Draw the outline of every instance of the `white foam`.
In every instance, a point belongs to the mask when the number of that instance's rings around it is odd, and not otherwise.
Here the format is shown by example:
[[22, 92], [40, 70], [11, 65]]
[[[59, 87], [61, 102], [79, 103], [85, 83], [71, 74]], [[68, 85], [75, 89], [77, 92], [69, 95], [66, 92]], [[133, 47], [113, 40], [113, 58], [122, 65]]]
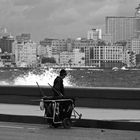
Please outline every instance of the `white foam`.
[[[48, 83], [52, 85], [53, 85], [53, 82], [54, 80], [58, 75], [57, 71], [54, 71], [50, 69], [51, 70], [45, 70], [43, 73], [39, 74], [31, 72], [29, 72], [25, 75], [17, 77], [14, 81], [14, 85], [36, 85], [36, 82], [40, 83], [39, 84], [39, 85], [48, 86]], [[72, 83], [71, 85], [70, 80], [71, 76], [70, 75], [68, 76], [64, 79], [64, 85], [67, 86], [72, 86]]]

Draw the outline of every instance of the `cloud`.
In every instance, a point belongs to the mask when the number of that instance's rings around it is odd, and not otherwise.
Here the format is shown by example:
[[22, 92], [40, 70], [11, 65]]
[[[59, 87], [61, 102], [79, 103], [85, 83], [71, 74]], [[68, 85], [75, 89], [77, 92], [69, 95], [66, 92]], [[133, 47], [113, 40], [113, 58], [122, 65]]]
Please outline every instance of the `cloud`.
[[23, 13], [27, 21], [28, 20], [44, 20], [48, 19], [51, 15], [54, 15], [52, 14], [56, 12], [54, 11], [59, 11], [59, 10], [62, 6], [61, 2], [60, 2], [57, 0], [53, 0], [49, 1], [47, 0], [45, 2], [45, 0], [40, 3], [36, 5], [27, 5], [30, 7], [23, 12]]
[[105, 17], [108, 16], [134, 16], [135, 11], [135, 7], [138, 5], [136, 1], [138, 0], [134, 0], [134, 2], [133, 4], [131, 0], [105, 0], [107, 1], [103, 1], [100, 3], [96, 3], [96, 6], [94, 10], [89, 9], [88, 12], [88, 17], [84, 20], [88, 23], [87, 24], [94, 26], [93, 25], [97, 26], [98, 24], [99, 26], [105, 24]]
[[48, 18], [48, 22], [52, 23], [53, 24], [54, 22], [54, 25], [62, 25], [60, 26], [64, 25], [73, 24], [71, 23], [75, 22], [81, 18], [81, 17], [78, 12], [74, 9], [72, 8], [68, 8], [70, 9], [61, 9], [58, 11], [57, 11], [51, 15], [49, 19]]
[[21, 6], [32, 5], [36, 5], [42, 2], [40, 1], [42, 0], [13, 0], [13, 4], [16, 6]]
[[120, 16], [118, 15], [127, 16], [134, 16], [135, 12], [135, 8], [138, 7], [139, 2], [137, 1], [139, 0], [133, 0], [133, 2], [130, 0], [120, 0], [119, 6], [118, 7], [118, 11], [117, 15]]
[[124, 0], [68, 0], [13, 0], [0, 0], [0, 26], [2, 25], [8, 27], [9, 31], [16, 33], [14, 34], [25, 31], [31, 32], [32, 36], [36, 38], [40, 36], [47, 35], [56, 36], [56, 33], [59, 32], [58, 36], [59, 38], [59, 35], [64, 36], [69, 36], [73, 34], [73, 35], [82, 34], [82, 32], [86, 34], [88, 28], [96, 26], [105, 24], [105, 17], [108, 16], [133, 16], [135, 12], [135, 9], [138, 5], [139, 4], [137, 0]]
[[108, 2], [109, 3], [103, 3], [102, 6], [101, 6], [97, 8], [95, 8], [97, 9], [93, 11], [91, 10], [89, 11], [89, 15], [87, 19], [86, 20], [87, 24], [94, 25], [94, 23], [97, 27], [97, 25], [101, 25], [105, 23], [105, 17], [108, 16], [116, 16], [118, 10], [118, 6], [117, 2], [116, 4]]

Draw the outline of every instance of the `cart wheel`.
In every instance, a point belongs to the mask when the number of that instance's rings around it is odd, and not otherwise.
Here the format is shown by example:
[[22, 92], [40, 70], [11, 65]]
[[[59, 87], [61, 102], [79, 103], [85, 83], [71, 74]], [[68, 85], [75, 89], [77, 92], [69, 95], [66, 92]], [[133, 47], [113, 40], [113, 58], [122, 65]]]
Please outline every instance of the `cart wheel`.
[[65, 118], [63, 121], [63, 124], [64, 128], [69, 129], [71, 126], [71, 120], [69, 118]]

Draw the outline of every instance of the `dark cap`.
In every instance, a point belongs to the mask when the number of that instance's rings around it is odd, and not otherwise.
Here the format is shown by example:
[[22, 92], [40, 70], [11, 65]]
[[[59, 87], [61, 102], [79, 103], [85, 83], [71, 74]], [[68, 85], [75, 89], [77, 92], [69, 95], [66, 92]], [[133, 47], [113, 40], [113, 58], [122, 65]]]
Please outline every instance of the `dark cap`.
[[60, 72], [60, 76], [66, 76], [67, 74], [66, 70], [62, 69]]

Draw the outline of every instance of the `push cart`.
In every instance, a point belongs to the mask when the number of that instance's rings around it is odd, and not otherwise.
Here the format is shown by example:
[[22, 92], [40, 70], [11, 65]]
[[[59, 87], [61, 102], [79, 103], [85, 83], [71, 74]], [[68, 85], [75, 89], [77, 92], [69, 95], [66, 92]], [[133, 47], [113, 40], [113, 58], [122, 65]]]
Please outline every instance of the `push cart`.
[[45, 110], [44, 117], [47, 121], [47, 124], [56, 128], [56, 127], [63, 126], [65, 128], [70, 128], [72, 124], [72, 118], [76, 119], [77, 118], [81, 119], [82, 114], [79, 114], [74, 108], [75, 104], [75, 100], [73, 99], [68, 98], [56, 99], [51, 98], [47, 98], [45, 99], [41, 99], [40, 103], [40, 107]]

